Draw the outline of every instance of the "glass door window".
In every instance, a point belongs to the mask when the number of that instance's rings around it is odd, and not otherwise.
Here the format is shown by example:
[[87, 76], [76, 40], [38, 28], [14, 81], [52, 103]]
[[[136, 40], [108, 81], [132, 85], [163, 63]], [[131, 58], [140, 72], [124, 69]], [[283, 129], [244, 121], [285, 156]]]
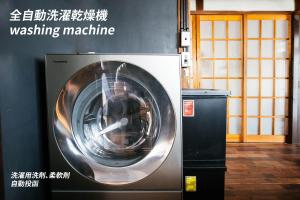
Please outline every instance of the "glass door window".
[[84, 176], [88, 177], [100, 183], [116, 185], [129, 184], [143, 179], [158, 169], [170, 153], [175, 138], [176, 128], [175, 112], [168, 94], [158, 80], [142, 68], [129, 63], [128, 62], [113, 61], [101, 61], [84, 66], [71, 76], [62, 88], [56, 101], [53, 117], [53, 129], [56, 142], [64, 157], [73, 168]]

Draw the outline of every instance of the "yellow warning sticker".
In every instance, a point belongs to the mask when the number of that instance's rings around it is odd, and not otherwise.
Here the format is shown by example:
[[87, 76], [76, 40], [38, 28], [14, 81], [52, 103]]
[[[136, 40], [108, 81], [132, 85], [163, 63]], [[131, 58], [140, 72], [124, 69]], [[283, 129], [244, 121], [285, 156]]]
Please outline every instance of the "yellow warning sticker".
[[196, 190], [197, 183], [196, 185], [197, 180], [196, 182], [196, 176], [185, 176], [185, 188], [186, 192], [196, 192], [197, 188]]

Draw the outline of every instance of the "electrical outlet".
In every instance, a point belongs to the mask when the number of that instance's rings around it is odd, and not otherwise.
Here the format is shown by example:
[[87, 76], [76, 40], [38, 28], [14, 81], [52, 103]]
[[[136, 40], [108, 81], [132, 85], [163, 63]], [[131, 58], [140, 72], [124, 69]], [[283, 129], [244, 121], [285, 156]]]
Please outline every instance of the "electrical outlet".
[[190, 52], [183, 52], [182, 51], [181, 56], [182, 67], [190, 67], [191, 65], [191, 57]]
[[191, 41], [189, 40], [191, 40], [190, 33], [189, 31], [182, 31], [181, 34], [181, 45], [182, 47], [186, 47], [190, 46]]

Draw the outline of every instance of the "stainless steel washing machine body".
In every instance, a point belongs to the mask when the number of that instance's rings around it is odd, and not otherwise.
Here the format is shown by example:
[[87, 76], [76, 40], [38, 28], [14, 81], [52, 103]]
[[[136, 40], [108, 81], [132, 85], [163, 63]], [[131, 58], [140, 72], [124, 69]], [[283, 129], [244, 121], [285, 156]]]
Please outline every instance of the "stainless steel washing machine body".
[[[115, 199], [152, 199], [177, 200], [181, 199], [182, 160], [181, 129], [181, 111], [180, 60], [178, 55], [113, 55], [82, 54], [78, 55], [46, 55], [46, 83], [47, 93], [50, 163], [50, 171], [56, 173], [56, 177], [51, 180], [52, 199], [101, 199], [106, 200]], [[70, 178], [63, 176], [64, 172], [70, 172]]]

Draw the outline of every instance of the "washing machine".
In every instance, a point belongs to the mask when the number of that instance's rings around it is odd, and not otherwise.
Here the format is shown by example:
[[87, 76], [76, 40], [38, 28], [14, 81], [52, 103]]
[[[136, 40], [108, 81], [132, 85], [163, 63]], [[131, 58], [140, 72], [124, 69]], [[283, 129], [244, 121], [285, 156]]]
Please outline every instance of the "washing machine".
[[48, 121], [48, 131], [50, 159], [50, 170], [48, 178], [51, 182], [51, 199], [94, 200], [123, 200], [127, 199], [152, 200], [180, 200], [182, 195], [182, 161], [181, 114], [180, 59], [178, 55], [99, 55], [95, 54], [57, 55], [52, 54], [46, 56], [46, 78]]

